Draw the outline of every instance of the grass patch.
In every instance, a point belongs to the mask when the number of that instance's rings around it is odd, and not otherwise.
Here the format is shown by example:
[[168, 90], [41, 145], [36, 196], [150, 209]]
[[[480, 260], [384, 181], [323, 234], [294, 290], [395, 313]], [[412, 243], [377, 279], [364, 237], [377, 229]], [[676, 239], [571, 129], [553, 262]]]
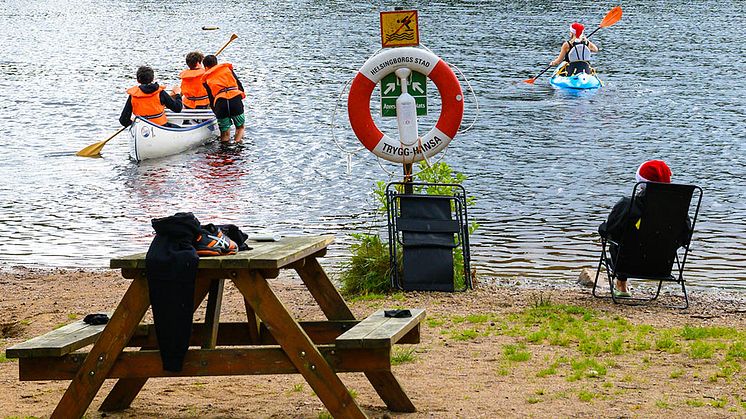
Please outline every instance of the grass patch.
[[701, 407], [705, 405], [705, 404], [703, 401], [695, 399], [689, 399], [684, 402], [689, 406], [694, 407]]
[[523, 362], [528, 361], [531, 357], [531, 353], [524, 350], [526, 345], [504, 345], [503, 349], [503, 353], [505, 357], [508, 361], [515, 362]]
[[12, 362], [16, 360], [13, 358], [7, 358], [4, 351], [0, 351], [0, 363], [3, 363]]
[[692, 359], [709, 359], [713, 356], [715, 349], [713, 345], [707, 342], [703, 341], [693, 341], [689, 348], [689, 354]]
[[731, 360], [746, 360], [746, 343], [743, 341], [736, 341], [731, 344], [726, 354], [726, 359]]
[[655, 341], [655, 348], [660, 351], [671, 353], [673, 354], [681, 352], [681, 347], [680, 345], [671, 334], [670, 331], [666, 331], [663, 336]]
[[414, 352], [416, 348], [405, 348], [395, 347], [393, 352], [391, 356], [391, 365], [400, 365], [405, 363], [414, 362], [415, 358], [416, 358]]
[[428, 326], [432, 328], [435, 328], [441, 326], [445, 323], [445, 320], [443, 319], [427, 319], [426, 321]]
[[571, 366], [573, 373], [567, 377], [567, 381], [576, 381], [582, 378], [598, 378], [606, 375], [607, 371], [607, 368], [594, 359], [588, 358], [571, 362]]
[[466, 329], [462, 330], [450, 331], [450, 337], [457, 341], [465, 341], [472, 340], [479, 336], [479, 332], [473, 329]]
[[660, 409], [670, 409], [670, 406], [668, 402], [664, 400], [656, 400], [655, 405]]
[[670, 373], [669, 377], [673, 379], [679, 378], [683, 376], [685, 372], [681, 369], [676, 369]]
[[304, 388], [304, 384], [302, 383], [296, 383], [298, 384], [294, 384], [292, 390], [294, 392], [302, 392]]
[[584, 402], [590, 402], [595, 398], [598, 396], [594, 393], [589, 391], [584, 390], [580, 390], [578, 393], [578, 399]]
[[725, 397], [715, 400], [709, 402], [710, 406], [717, 408], [723, 408], [727, 405], [728, 399]]
[[479, 324], [487, 322], [491, 320], [492, 316], [488, 314], [470, 314], [465, 317], [465, 320], [470, 323], [475, 324]]
[[541, 402], [541, 400], [539, 397], [531, 396], [525, 401], [530, 404], [535, 404]]
[[526, 337], [526, 340], [531, 343], [536, 344], [540, 344], [544, 342], [549, 336], [549, 331], [543, 329], [538, 331], [529, 333]]
[[681, 337], [687, 340], [716, 339], [723, 339], [721, 338], [731, 339], [737, 337], [739, 334], [736, 329], [727, 327], [693, 327], [685, 324], [681, 332]]
[[547, 368], [539, 371], [536, 375], [537, 377], [542, 378], [550, 375], [554, 375], [558, 372], [557, 371], [555, 366], [551, 366]]

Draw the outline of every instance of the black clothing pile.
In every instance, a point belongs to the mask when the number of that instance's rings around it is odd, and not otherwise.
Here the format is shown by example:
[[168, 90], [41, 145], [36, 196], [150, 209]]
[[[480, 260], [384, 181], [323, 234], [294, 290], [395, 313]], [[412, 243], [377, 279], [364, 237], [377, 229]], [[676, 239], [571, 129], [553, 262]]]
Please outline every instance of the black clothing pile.
[[[182, 370], [183, 360], [188, 348], [191, 335], [194, 306], [194, 290], [199, 257], [194, 243], [201, 234], [210, 234], [191, 212], [151, 220], [156, 234], [146, 254], [146, 272], [157, 338], [164, 370], [177, 372]], [[218, 227], [239, 246], [239, 250], [251, 249], [244, 243], [248, 236], [233, 224]]]

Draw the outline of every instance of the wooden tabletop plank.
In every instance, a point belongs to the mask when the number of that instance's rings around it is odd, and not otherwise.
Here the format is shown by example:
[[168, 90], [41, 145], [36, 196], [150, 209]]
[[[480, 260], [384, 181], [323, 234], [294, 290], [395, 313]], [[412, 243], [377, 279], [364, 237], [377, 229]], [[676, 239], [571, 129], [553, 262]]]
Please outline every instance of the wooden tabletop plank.
[[[199, 263], [199, 269], [279, 269], [315, 253], [325, 248], [335, 240], [331, 234], [321, 236], [308, 236], [286, 237], [274, 242], [261, 242], [249, 241], [245, 242], [253, 249], [240, 252], [234, 255], [215, 257], [201, 257]], [[110, 259], [110, 267], [116, 269], [144, 269], [146, 253], [137, 254]]]

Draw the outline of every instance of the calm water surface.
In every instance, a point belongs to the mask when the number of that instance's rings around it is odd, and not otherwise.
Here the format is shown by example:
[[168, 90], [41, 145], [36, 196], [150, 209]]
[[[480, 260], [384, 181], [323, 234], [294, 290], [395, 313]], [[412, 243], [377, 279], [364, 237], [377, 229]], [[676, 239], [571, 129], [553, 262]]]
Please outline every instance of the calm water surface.
[[[349, 168], [345, 152], [360, 149], [348, 125], [343, 94], [332, 138], [334, 106], [346, 82], [379, 46], [378, 17], [380, 2], [328, 1], [223, 2], [213, 1], [61, 1], [27, 2], [0, 0], [0, 39], [4, 39], [0, 68], [0, 121], [4, 129], [0, 167], [0, 261], [5, 265], [106, 267], [111, 256], [145, 250], [152, 239], [151, 218], [192, 210], [202, 222], [232, 222], [251, 232], [274, 232], [286, 235], [332, 233], [338, 238], [326, 262], [330, 267], [347, 258], [350, 233], [380, 229], [370, 190], [375, 181], [397, 179], [400, 168], [379, 162], [368, 151], [353, 154]], [[595, 230], [618, 198], [630, 192], [639, 162], [658, 157], [670, 163], [676, 181], [697, 183], [706, 190], [690, 261], [690, 280], [698, 285], [746, 289], [746, 159], [744, 63], [746, 39], [746, 2], [705, 0], [687, 4], [675, 1], [626, 1], [622, 22], [593, 36], [601, 50], [594, 61], [607, 87], [589, 95], [571, 96], [548, 88], [546, 76], [534, 86], [514, 83], [538, 72], [554, 57], [573, 19], [595, 27], [607, 11], [595, 1], [583, 6], [567, 1], [429, 1], [382, 4], [387, 11], [396, 5], [419, 8], [422, 43], [466, 73], [479, 102], [480, 114], [472, 129], [456, 138], [444, 160], [470, 177], [465, 186], [478, 199], [470, 214], [481, 226], [472, 240], [475, 263], [480, 272], [496, 276], [574, 280], [580, 268], [593, 265], [600, 246]], [[188, 50], [214, 51], [234, 32], [240, 36], [221, 57], [234, 63], [247, 91], [247, 142], [241, 150], [224, 150], [215, 144], [176, 156], [137, 164], [128, 160], [126, 133], [110, 142], [99, 160], [74, 157], [74, 152], [115, 132], [119, 113], [138, 64], [152, 64], [160, 81], [173, 85]], [[432, 94], [431, 115], [419, 121], [423, 131], [433, 125], [440, 105]], [[465, 125], [476, 115], [476, 103], [468, 97]], [[381, 124], [393, 135], [396, 126], [388, 120]], [[203, 25], [220, 26], [218, 31], [201, 31]]]

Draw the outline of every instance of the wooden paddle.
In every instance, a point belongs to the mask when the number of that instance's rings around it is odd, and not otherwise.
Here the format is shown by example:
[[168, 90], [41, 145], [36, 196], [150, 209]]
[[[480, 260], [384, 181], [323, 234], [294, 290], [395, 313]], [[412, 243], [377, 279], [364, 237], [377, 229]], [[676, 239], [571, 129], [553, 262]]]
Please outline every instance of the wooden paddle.
[[[108, 141], [109, 141], [125, 130], [128, 127], [123, 127], [115, 133], [106, 139], [102, 141], [92, 144], [82, 149], [76, 153], [77, 156], [86, 157], [95, 157], [99, 156], [101, 151]], [[215, 55], [218, 55], [232, 42], [239, 37], [234, 33], [230, 38], [218, 51]]]
[[[609, 11], [596, 29], [591, 32], [591, 33], [585, 37], [589, 38], [601, 28], [605, 28], [613, 25], [621, 19], [622, 15], [622, 10], [621, 6], [616, 6]], [[523, 80], [525, 83], [532, 84], [543, 74], [553, 66], [551, 64], [534, 77], [529, 79]]]

